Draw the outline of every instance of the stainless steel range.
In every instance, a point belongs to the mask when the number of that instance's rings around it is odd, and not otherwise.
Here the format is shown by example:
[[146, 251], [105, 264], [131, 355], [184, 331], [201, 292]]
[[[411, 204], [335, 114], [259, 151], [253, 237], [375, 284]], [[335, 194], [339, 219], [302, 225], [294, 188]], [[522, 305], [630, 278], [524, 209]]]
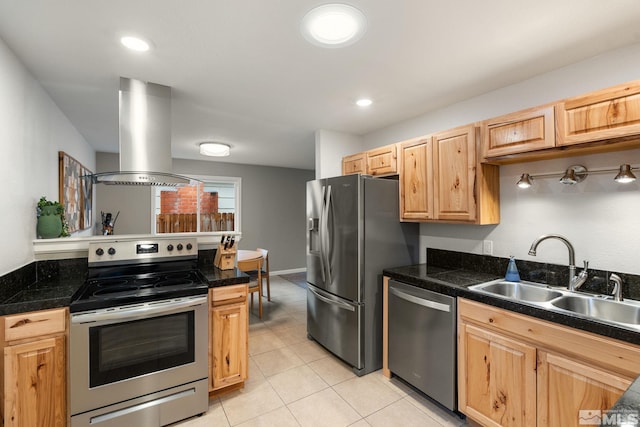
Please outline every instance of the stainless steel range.
[[154, 427], [166, 425], [208, 411], [208, 328], [207, 283], [197, 270], [197, 242], [195, 238], [163, 239], [142, 241], [126, 240], [91, 243], [89, 247], [89, 271], [87, 281], [75, 294], [70, 306], [70, 392], [71, 426], [121, 426]]

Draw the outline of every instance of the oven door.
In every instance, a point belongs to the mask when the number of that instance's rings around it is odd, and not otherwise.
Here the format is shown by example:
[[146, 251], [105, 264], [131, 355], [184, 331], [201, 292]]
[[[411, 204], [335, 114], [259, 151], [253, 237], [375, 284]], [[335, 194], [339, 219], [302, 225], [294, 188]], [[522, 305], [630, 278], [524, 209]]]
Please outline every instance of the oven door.
[[71, 411], [73, 415], [203, 379], [207, 377], [208, 332], [207, 299], [205, 295], [71, 314], [70, 331], [70, 365]]

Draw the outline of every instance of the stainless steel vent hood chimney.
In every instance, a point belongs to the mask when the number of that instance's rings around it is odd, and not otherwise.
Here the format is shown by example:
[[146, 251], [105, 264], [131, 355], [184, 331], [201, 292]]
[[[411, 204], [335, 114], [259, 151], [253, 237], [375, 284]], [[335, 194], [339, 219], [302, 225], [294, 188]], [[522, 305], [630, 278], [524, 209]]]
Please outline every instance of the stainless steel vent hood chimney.
[[120, 167], [119, 172], [106, 172], [94, 174], [92, 178], [94, 183], [126, 185], [141, 185], [174, 186], [185, 185], [191, 182], [190, 178], [171, 173], [172, 168], [171, 145], [171, 87], [121, 77], [119, 95], [119, 133], [120, 151], [119, 155]]

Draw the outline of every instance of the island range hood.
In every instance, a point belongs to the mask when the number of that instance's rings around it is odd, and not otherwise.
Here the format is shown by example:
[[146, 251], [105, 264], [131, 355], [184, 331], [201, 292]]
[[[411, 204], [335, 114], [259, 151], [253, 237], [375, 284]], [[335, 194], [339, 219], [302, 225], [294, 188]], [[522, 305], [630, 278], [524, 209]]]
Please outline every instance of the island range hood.
[[120, 77], [119, 102], [119, 171], [95, 173], [91, 177], [93, 182], [116, 185], [179, 186], [191, 184], [192, 179], [172, 173], [171, 138], [171, 87]]

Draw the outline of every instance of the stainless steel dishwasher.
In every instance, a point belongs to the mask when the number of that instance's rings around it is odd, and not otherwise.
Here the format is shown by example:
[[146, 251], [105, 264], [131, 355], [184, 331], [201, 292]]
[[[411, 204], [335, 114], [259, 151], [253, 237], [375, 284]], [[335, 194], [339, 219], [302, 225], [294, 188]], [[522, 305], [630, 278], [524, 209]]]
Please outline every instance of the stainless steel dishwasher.
[[391, 280], [389, 284], [388, 307], [388, 364], [391, 372], [417, 388], [450, 410], [457, 410], [457, 398], [456, 375], [457, 370], [456, 343], [456, 305], [455, 298]]

